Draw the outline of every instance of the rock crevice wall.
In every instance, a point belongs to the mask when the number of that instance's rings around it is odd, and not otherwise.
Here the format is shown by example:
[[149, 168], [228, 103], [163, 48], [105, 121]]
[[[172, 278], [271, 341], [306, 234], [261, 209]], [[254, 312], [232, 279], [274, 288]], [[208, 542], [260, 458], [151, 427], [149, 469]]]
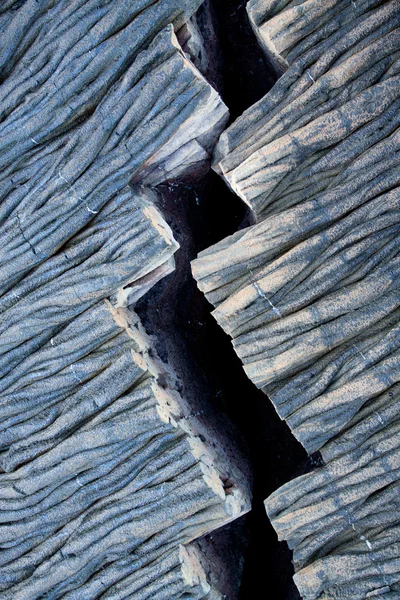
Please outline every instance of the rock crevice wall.
[[211, 568], [206, 543], [199, 545], [194, 540], [247, 512], [251, 506], [248, 480], [217, 438], [203, 435], [203, 427], [177, 390], [174, 375], [160, 361], [136, 314], [129, 309], [158, 281], [174, 269], [174, 255], [180, 246], [156, 205], [159, 193], [149, 188], [187, 176], [196, 176], [208, 169], [214, 145], [229, 116], [220, 97], [182, 51], [176, 35], [199, 7], [199, 0], [179, 2], [136, 2], [28, 0], [3, 3], [0, 9], [1, 52], [0, 119], [0, 240], [0, 345], [1, 367], [0, 398], [0, 599], [9, 600], [107, 598], [120, 599], [221, 598], [218, 583], [218, 560]]

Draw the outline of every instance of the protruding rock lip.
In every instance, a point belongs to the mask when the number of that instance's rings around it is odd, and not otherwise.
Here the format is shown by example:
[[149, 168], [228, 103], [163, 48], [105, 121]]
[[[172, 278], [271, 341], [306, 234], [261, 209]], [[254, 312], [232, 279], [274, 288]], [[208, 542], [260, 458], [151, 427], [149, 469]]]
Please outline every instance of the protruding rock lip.
[[158, 402], [157, 410], [163, 422], [169, 422], [172, 426], [181, 428], [187, 435], [188, 443], [193, 455], [199, 462], [205, 480], [209, 486], [225, 503], [227, 519], [224, 523], [235, 519], [249, 511], [251, 507], [251, 497], [249, 485], [243, 486], [243, 479], [226, 488], [224, 484], [225, 473], [231, 471], [231, 462], [227, 455], [221, 452], [217, 453], [211, 446], [204, 443], [200, 437], [203, 427], [196, 417], [190, 416], [187, 406], [183, 399], [176, 394], [173, 395], [154, 382], [151, 387]]
[[208, 594], [211, 588], [207, 581], [207, 577], [200, 561], [200, 552], [192, 545], [185, 546], [181, 545], [179, 547], [179, 557], [181, 564], [182, 579], [191, 587], [199, 584], [205, 595]]

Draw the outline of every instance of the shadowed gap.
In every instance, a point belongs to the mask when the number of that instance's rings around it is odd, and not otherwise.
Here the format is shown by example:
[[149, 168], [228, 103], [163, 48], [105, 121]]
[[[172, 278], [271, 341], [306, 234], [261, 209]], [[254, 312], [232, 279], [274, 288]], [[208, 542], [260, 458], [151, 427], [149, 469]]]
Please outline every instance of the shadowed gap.
[[[247, 377], [227, 335], [222, 330], [211, 315], [212, 307], [198, 289], [190, 271], [190, 262], [199, 252], [248, 224], [247, 208], [215, 173], [211, 172], [200, 181], [170, 185], [162, 188], [163, 198], [160, 208], [182, 247], [177, 254], [177, 268], [173, 273], [154, 287], [139, 303], [136, 308], [148, 331], [157, 335], [157, 350], [162, 358], [173, 365], [183, 381], [183, 392], [189, 399], [193, 396], [216, 412], [226, 417], [233, 425], [232, 435], [238, 435], [238, 444], [249, 456], [254, 478], [253, 509], [250, 514], [213, 535], [231, 544], [229, 560], [233, 562], [232, 573], [238, 572], [230, 600], [252, 600], [261, 596], [275, 600], [294, 600], [300, 598], [292, 579], [291, 553], [284, 542], [280, 544], [264, 510], [263, 500], [280, 486], [300, 473], [308, 471], [312, 465], [301, 445], [294, 438], [286, 424], [281, 421], [267, 397], [253, 385]], [[212, 6], [216, 20], [216, 31], [220, 54], [217, 61], [220, 72], [214, 74], [212, 83], [217, 87], [230, 111], [232, 121], [264, 95], [274, 84], [276, 76], [260, 49], [247, 18], [244, 1], [214, 0]], [[206, 2], [198, 13], [208, 9]]]

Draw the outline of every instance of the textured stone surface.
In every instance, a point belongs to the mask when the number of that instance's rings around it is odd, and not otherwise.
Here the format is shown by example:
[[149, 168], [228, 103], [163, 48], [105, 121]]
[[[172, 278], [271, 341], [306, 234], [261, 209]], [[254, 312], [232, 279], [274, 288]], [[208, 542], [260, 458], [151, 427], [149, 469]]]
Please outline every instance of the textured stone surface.
[[208, 600], [222, 600], [222, 597], [217, 590], [209, 585], [206, 579], [206, 573], [202, 566], [201, 561], [205, 559], [195, 544], [190, 544], [185, 547], [181, 545], [173, 546], [171, 550], [166, 550], [147, 564], [145, 560], [134, 564], [122, 560], [103, 569], [100, 576], [94, 578], [90, 586], [84, 586], [77, 591], [68, 593], [64, 596], [66, 600], [80, 600], [83, 594], [92, 594], [95, 589], [101, 589], [101, 581], [118, 581], [109, 587], [106, 593], [99, 597], [111, 600], [116, 600], [122, 597], [140, 600], [145, 599], [168, 600], [172, 597], [178, 598], [182, 597], [194, 600], [204, 598]]
[[201, 172], [208, 167], [213, 147], [226, 121], [228, 112], [218, 95], [182, 51], [175, 35], [199, 7], [199, 0], [163, 1], [28, 0], [3, 2], [0, 11], [0, 111], [0, 202], [0, 360], [0, 598], [4, 600], [126, 598], [161, 600], [173, 598], [221, 598], [218, 589], [208, 582], [207, 549], [196, 546], [192, 541], [249, 510], [250, 500], [247, 480], [217, 437], [211, 440], [178, 392], [173, 374], [160, 362], [136, 315], [128, 309], [159, 280], [173, 270], [177, 242], [156, 206], [157, 193], [148, 187]]
[[[47, 259], [70, 237], [89, 222], [106, 203], [116, 197], [130, 181], [155, 184], [182, 175], [189, 169], [196, 169], [208, 159], [207, 152], [226, 118], [226, 110], [218, 96], [182, 55], [171, 27], [166, 27], [154, 39], [146, 50], [141, 50], [120, 79], [116, 77], [115, 57], [111, 60], [102, 46], [95, 55], [100, 62], [112, 62], [112, 76], [105, 80], [95, 106], [89, 107], [87, 97], [81, 100], [85, 113], [80, 115], [70, 103], [67, 93], [69, 87], [62, 82], [63, 93], [54, 93], [55, 98], [61, 105], [59, 118], [55, 119], [56, 110], [50, 96], [57, 80], [57, 71], [50, 73], [49, 79], [36, 90], [26, 90], [23, 97], [32, 96], [29, 105], [17, 97], [13, 109], [0, 125], [3, 134], [0, 162], [2, 166], [0, 233], [3, 241], [0, 259], [0, 273], [4, 289], [9, 289], [30, 269]], [[6, 87], [22, 89], [17, 73], [6, 80], [1, 87], [8, 105], [12, 96]], [[100, 85], [101, 78], [96, 72], [91, 74], [95, 84], [83, 87], [93, 103], [96, 98], [93, 86]], [[70, 77], [72, 69], [83, 70], [82, 58], [71, 57], [72, 65], [66, 67]], [[112, 52], [118, 56], [118, 47], [126, 48], [121, 39]], [[21, 63], [19, 68], [25, 78], [29, 72]], [[16, 243], [21, 247], [17, 255], [14, 250]], [[75, 99], [76, 93], [71, 89], [71, 96]], [[33, 112], [34, 101], [39, 107]]]
[[[398, 117], [398, 91], [399, 87], [398, 62], [400, 16], [397, 2], [387, 2], [365, 13], [362, 19], [353, 21], [350, 30], [311, 49], [293, 63], [268, 94], [248, 110], [222, 135], [216, 150], [215, 168], [239, 196], [250, 206], [258, 220], [291, 207], [304, 199], [299, 181], [307, 178], [314, 187], [319, 173], [319, 187], [330, 187], [330, 176], [336, 174], [338, 169], [345, 170], [353, 160], [395, 130]], [[307, 189], [307, 199], [312, 194]]]
[[249, 2], [248, 13], [265, 48], [285, 72], [269, 93], [240, 117], [222, 134], [216, 149], [214, 168], [249, 206], [256, 223], [203, 251], [191, 266], [198, 285], [215, 307], [214, 316], [229, 335], [250, 379], [270, 397], [277, 410], [309, 453], [320, 450], [325, 465], [285, 485], [266, 501], [267, 511], [281, 539], [286, 539], [293, 550], [297, 584], [304, 599], [331, 598], [399, 597], [399, 581], [397, 500], [400, 463], [398, 453], [398, 384], [400, 377], [399, 290], [400, 214], [399, 207], [400, 7], [398, 1], [378, 2], [273, 2], [263, 0]]

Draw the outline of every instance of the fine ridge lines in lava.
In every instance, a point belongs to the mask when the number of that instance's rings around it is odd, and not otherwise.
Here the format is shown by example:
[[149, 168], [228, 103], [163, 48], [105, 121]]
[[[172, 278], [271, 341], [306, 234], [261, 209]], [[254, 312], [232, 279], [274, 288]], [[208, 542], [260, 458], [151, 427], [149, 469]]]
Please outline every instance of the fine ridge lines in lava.
[[399, 480], [400, 280], [399, 144], [400, 140], [400, 7], [398, 1], [297, 1], [251, 0], [246, 7], [259, 42], [282, 75], [269, 93], [234, 122], [221, 136], [214, 155], [214, 169], [251, 209], [255, 223], [200, 253], [191, 266], [199, 287], [214, 306], [213, 316], [228, 334], [249, 378], [270, 397], [277, 411], [309, 453], [321, 452], [324, 465], [289, 482], [266, 499], [266, 509], [280, 540], [286, 540], [293, 551], [296, 584], [304, 600], [339, 598], [400, 597], [399, 541]]
[[181, 49], [176, 34], [199, 7], [200, 1], [51, 0], [6, 1], [0, 8], [1, 49], [0, 54], [0, 167], [0, 287], [0, 345], [1, 365], [0, 396], [0, 599], [120, 599], [222, 598], [218, 585], [219, 561], [209, 562], [206, 544], [198, 545], [195, 540], [250, 510], [250, 491], [247, 479], [217, 438], [203, 436], [201, 425], [177, 390], [178, 386], [158, 356], [132, 307], [143, 294], [174, 269], [174, 256], [179, 246], [158, 208], [161, 193], [152, 188], [187, 176], [194, 177], [208, 170], [213, 148], [229, 116], [225, 104]]

